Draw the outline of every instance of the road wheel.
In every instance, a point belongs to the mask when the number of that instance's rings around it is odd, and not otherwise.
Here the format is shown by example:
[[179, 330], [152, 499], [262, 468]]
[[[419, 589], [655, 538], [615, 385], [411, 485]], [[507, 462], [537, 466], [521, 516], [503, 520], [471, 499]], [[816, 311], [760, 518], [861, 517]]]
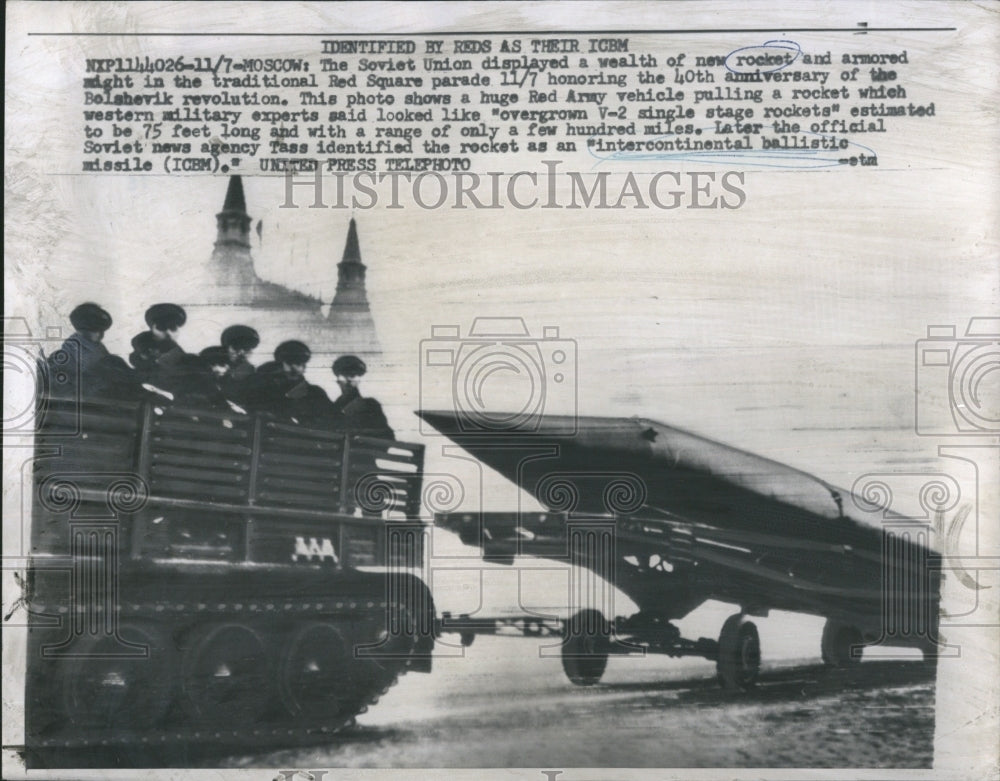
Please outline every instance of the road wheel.
[[312, 719], [334, 718], [345, 710], [348, 704], [354, 700], [359, 686], [358, 676], [359, 668], [340, 630], [331, 623], [315, 622], [298, 628], [284, 647], [280, 663], [278, 681], [279, 695], [287, 711], [294, 717]]
[[418, 640], [418, 625], [416, 615], [400, 604], [392, 604], [381, 619], [366, 626], [354, 641], [353, 658], [366, 670], [374, 667], [374, 672], [363, 673], [380, 677], [385, 674], [394, 676], [404, 671], [409, 665]]
[[717, 672], [724, 687], [729, 690], [749, 690], [754, 686], [759, 675], [761, 655], [759, 636], [756, 625], [741, 614], [734, 614], [727, 619], [721, 630], [718, 647]]
[[610, 646], [610, 626], [599, 611], [593, 609], [580, 611], [564, 624], [564, 639], [562, 651], [562, 663], [564, 671], [571, 682], [580, 686], [590, 686], [599, 682], [606, 669]]
[[231, 623], [204, 627], [192, 637], [183, 657], [181, 683], [185, 708], [198, 723], [205, 725], [249, 725], [260, 720], [271, 700], [271, 670], [265, 644], [257, 631], [243, 624]]
[[[824, 627], [821, 643], [821, 650], [823, 661], [828, 665], [834, 667], [850, 667], [860, 663], [860, 649], [863, 645], [863, 637], [861, 631], [855, 627], [829, 618]], [[854, 648], [857, 655], [851, 655]]]
[[121, 627], [117, 636], [105, 635], [86, 638], [75, 644], [61, 664], [64, 676], [62, 689], [64, 706], [68, 716], [78, 726], [131, 729], [147, 729], [158, 724], [167, 712], [173, 697], [173, 683], [176, 678], [176, 661], [174, 649], [167, 639], [167, 634], [155, 627], [135, 624]]

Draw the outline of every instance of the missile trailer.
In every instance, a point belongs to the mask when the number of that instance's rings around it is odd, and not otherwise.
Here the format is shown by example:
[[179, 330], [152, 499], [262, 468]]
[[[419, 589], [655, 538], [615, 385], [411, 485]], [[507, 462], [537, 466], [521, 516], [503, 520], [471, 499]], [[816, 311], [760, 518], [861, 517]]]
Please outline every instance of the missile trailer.
[[[593, 685], [603, 677], [609, 655], [657, 653], [673, 656], [701, 656], [716, 662], [719, 681], [729, 690], [751, 689], [758, 677], [761, 663], [760, 636], [751, 617], [768, 615], [771, 609], [809, 614], [827, 619], [820, 643], [823, 661], [832, 668], [853, 666], [865, 652], [888, 657], [895, 646], [919, 650], [927, 662], [935, 662], [942, 644], [938, 632], [944, 562], [930, 542], [930, 524], [888, 514], [877, 497], [837, 489], [800, 470], [649, 419], [539, 416], [533, 431], [492, 433], [470, 429], [462, 415], [449, 411], [420, 411], [421, 417], [457, 445], [534, 497], [546, 512], [438, 513], [435, 524], [456, 532], [466, 544], [480, 547], [484, 560], [511, 565], [518, 555], [554, 559], [570, 564], [571, 616], [562, 622], [562, 664], [568, 679], [578, 685]], [[674, 623], [710, 599], [739, 606], [723, 623], [718, 638], [685, 639]], [[447, 627], [470, 637], [496, 631], [488, 620], [448, 616]], [[633, 616], [616, 615], [614, 590], [629, 596], [639, 609]], [[525, 634], [537, 634], [544, 622], [528, 621], [520, 625]]]

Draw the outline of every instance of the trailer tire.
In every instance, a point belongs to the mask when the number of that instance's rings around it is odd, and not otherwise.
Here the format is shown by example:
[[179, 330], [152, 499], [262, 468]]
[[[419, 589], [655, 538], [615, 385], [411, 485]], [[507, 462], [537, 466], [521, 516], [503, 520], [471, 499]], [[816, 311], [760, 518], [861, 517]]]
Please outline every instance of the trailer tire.
[[759, 674], [761, 656], [759, 634], [755, 624], [742, 614], [734, 614], [727, 619], [721, 630], [718, 645], [717, 671], [721, 684], [728, 690], [748, 690], [754, 687]]
[[860, 663], [860, 655], [852, 655], [852, 648], [863, 645], [863, 637], [861, 632], [857, 627], [829, 618], [824, 626], [821, 642], [821, 652], [824, 663], [831, 667], [852, 667]]
[[599, 610], [581, 610], [564, 624], [564, 638], [562, 650], [562, 663], [564, 671], [571, 682], [579, 686], [591, 686], [597, 684], [605, 673], [610, 647], [610, 626]]

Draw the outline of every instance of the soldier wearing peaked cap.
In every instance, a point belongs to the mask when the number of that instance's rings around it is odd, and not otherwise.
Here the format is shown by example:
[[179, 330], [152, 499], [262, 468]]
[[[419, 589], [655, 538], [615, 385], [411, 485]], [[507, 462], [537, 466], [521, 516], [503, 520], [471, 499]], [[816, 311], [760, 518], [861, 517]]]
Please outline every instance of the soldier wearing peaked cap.
[[334, 362], [331, 368], [335, 376], [339, 378], [359, 378], [367, 373], [367, 367], [363, 360], [354, 355], [344, 355], [337, 358]]
[[349, 432], [382, 439], [394, 439], [394, 432], [389, 426], [381, 406], [377, 400], [361, 396], [359, 387], [360, 378], [366, 374], [367, 368], [363, 360], [353, 355], [345, 355], [337, 358], [331, 366], [342, 394], [331, 404], [332, 424]]
[[212, 371], [213, 375], [218, 378], [224, 377], [229, 372], [229, 359], [226, 350], [220, 346], [214, 346], [203, 349], [198, 355]]
[[145, 313], [145, 320], [152, 335], [157, 352], [157, 363], [161, 370], [178, 361], [184, 352], [175, 341], [177, 333], [186, 322], [186, 314], [183, 308], [177, 305], [169, 303], [160, 303], [149, 307]]
[[186, 323], [186, 312], [182, 307], [171, 303], [160, 303], [150, 306], [145, 313], [145, 322], [155, 333], [158, 329], [161, 332], [176, 331]]
[[240, 351], [249, 352], [259, 346], [260, 340], [258, 332], [254, 329], [248, 326], [242, 325], [232, 325], [223, 330], [220, 341], [222, 346], [227, 349], [233, 348]]
[[185, 406], [226, 410], [230, 407], [220, 385], [220, 380], [224, 376], [227, 366], [225, 354], [221, 347], [210, 347], [197, 354], [184, 354], [177, 363], [174, 397], [176, 403]]
[[129, 356], [129, 362], [134, 368], [137, 374], [144, 382], [149, 380], [156, 369], [156, 361], [159, 353], [155, 339], [150, 331], [144, 331], [134, 336], [131, 340], [132, 352]]
[[294, 340], [290, 340], [279, 344], [274, 353], [274, 357], [275, 361], [297, 369], [299, 375], [303, 374], [305, 366], [311, 358], [311, 350], [304, 343]]
[[69, 319], [75, 330], [79, 334], [88, 334], [90, 340], [98, 343], [102, 341], [104, 333], [111, 327], [113, 321], [111, 315], [97, 304], [88, 302], [77, 306], [70, 314]]
[[104, 335], [113, 322], [110, 314], [96, 303], [89, 302], [77, 305], [68, 316], [75, 332], [59, 348], [46, 359], [47, 391], [52, 395], [65, 398], [79, 398], [97, 396], [116, 398], [133, 398], [137, 392], [137, 383], [129, 368], [121, 358], [110, 354], [103, 342]]
[[221, 335], [221, 348], [227, 356], [228, 369], [222, 380], [222, 387], [227, 397], [238, 402], [246, 395], [250, 381], [256, 370], [248, 359], [251, 353], [260, 344], [260, 337], [255, 329], [244, 325], [234, 325], [224, 329]]
[[[156, 387], [172, 392], [181, 387], [185, 373], [180, 367], [185, 351], [174, 341], [178, 331], [186, 322], [186, 313], [180, 306], [170, 303], [158, 303], [148, 308], [145, 313], [145, 322], [149, 327], [148, 336], [140, 333], [133, 338], [134, 357], [139, 352], [146, 357], [140, 357], [142, 369], [146, 374], [145, 380]], [[142, 349], [137, 350], [137, 343]]]
[[308, 382], [304, 377], [305, 368], [312, 355], [308, 346], [299, 341], [292, 340], [281, 343], [274, 352], [274, 360], [259, 366], [250, 384], [243, 401], [254, 410], [266, 412], [307, 425], [323, 420], [329, 413], [331, 402], [323, 389]]

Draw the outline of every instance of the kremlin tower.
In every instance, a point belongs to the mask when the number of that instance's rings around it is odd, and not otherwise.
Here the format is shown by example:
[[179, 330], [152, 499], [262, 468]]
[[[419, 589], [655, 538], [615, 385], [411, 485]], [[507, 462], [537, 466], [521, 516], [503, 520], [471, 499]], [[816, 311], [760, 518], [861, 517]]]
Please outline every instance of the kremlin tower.
[[342, 259], [338, 265], [338, 282], [335, 295], [326, 318], [328, 323], [340, 334], [350, 349], [344, 351], [359, 354], [378, 355], [380, 349], [365, 289], [366, 268], [361, 259], [356, 223], [353, 217], [349, 224], [347, 237]]
[[241, 322], [257, 329], [262, 338], [256, 362], [263, 362], [274, 346], [287, 339], [300, 339], [311, 347], [316, 367], [328, 372], [334, 356], [350, 353], [357, 354], [370, 363], [379, 361], [381, 353], [365, 289], [365, 267], [361, 258], [356, 222], [351, 219], [342, 258], [337, 267], [338, 272], [336, 293], [324, 317], [323, 301], [287, 287], [263, 280], [255, 273], [250, 238], [252, 218], [247, 211], [241, 176], [235, 175], [230, 177], [222, 209], [216, 216], [217, 236], [209, 263], [206, 283], [197, 301], [191, 301], [203, 317], [222, 327]]
[[251, 254], [250, 233], [251, 217], [247, 214], [241, 177], [233, 175], [230, 179], [222, 211], [216, 215], [217, 237], [211, 259], [211, 266], [214, 279], [223, 299], [229, 299], [233, 303], [240, 303], [246, 292], [252, 289], [256, 280]]

